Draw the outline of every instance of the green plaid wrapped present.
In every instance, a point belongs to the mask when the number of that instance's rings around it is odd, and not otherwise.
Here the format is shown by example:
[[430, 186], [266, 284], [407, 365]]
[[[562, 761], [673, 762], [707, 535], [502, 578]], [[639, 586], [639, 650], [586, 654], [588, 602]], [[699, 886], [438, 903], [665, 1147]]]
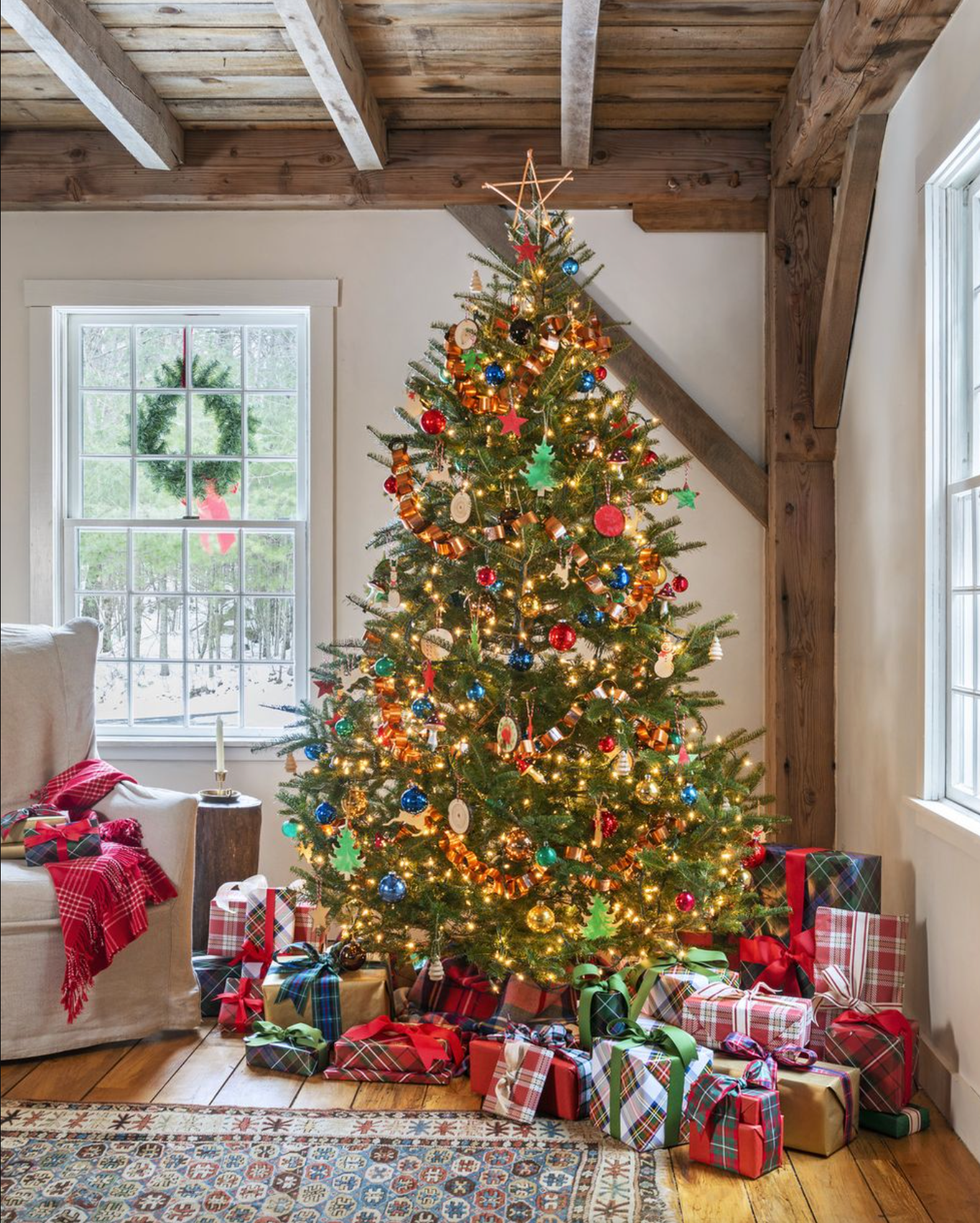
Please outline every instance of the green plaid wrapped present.
[[245, 1038], [246, 1061], [249, 1066], [260, 1067], [280, 1072], [308, 1077], [325, 1069], [329, 1058], [330, 1046], [319, 1030], [305, 1024], [295, 1024], [285, 1028], [260, 1019], [255, 1023], [252, 1033]]
[[220, 995], [229, 988], [229, 981], [239, 976], [239, 966], [227, 957], [209, 955], [205, 953], [195, 953], [192, 957], [192, 965], [201, 995], [201, 1018], [217, 1017], [221, 1007]]
[[604, 975], [601, 969], [591, 964], [582, 964], [573, 969], [572, 980], [573, 988], [579, 991], [577, 1019], [579, 1030], [579, 1042], [584, 1049], [591, 1051], [594, 1041], [605, 1035], [612, 1026], [629, 1018], [632, 999], [632, 994], [624, 977], [618, 973]]

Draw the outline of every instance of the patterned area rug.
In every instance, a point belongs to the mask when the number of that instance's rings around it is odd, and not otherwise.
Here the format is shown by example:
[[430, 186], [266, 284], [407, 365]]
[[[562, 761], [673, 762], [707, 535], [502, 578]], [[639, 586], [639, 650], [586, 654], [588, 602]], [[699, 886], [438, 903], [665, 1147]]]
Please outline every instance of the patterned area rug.
[[667, 1154], [641, 1156], [585, 1124], [543, 1119], [526, 1126], [471, 1112], [330, 1112], [152, 1105], [11, 1103], [2, 1109], [2, 1223], [380, 1223], [675, 1223]]

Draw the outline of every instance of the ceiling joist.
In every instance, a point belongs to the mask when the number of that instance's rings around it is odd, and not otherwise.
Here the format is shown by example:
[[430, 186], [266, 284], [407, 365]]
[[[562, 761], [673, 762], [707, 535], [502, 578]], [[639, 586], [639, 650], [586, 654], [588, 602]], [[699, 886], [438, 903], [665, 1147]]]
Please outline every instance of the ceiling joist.
[[596, 61], [598, 38], [600, 0], [563, 0], [561, 38], [561, 159], [563, 167], [586, 168], [591, 161]]

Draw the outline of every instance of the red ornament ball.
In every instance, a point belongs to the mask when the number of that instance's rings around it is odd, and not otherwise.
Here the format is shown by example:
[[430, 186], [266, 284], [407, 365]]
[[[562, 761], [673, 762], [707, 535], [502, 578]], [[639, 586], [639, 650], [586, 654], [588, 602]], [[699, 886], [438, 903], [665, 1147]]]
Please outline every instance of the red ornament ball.
[[490, 566], [481, 566], [476, 573], [476, 579], [479, 584], [484, 587], [488, 587], [494, 584], [497, 579], [497, 572]]
[[395, 475], [389, 475], [385, 480], [383, 485], [385, 492], [392, 495], [396, 493], [397, 489], [397, 483]]
[[753, 843], [749, 848], [748, 852], [741, 860], [741, 864], [746, 870], [751, 870], [760, 866], [764, 862], [766, 855], [766, 848], [764, 844], [758, 843]]
[[655, 451], [647, 450], [642, 457], [639, 464], [644, 467], [647, 466], [659, 464], [659, 457]]
[[384, 847], [386, 843], [386, 839], [384, 834], [379, 832], [375, 834], [373, 840], [374, 848], [380, 849]]
[[673, 578], [672, 583], [673, 589], [678, 593], [682, 593], [688, 589], [689, 584], [688, 580], [685, 576], [678, 574]]
[[607, 503], [596, 510], [593, 519], [595, 527], [599, 534], [608, 538], [617, 537], [623, 534], [625, 527], [625, 516], [619, 508], [611, 503]]
[[619, 824], [619, 820], [613, 812], [606, 810], [600, 812], [599, 818], [600, 830], [603, 837], [608, 838], [614, 835], [618, 828]]
[[686, 914], [692, 912], [696, 905], [696, 898], [692, 893], [685, 891], [678, 894], [675, 898], [675, 907], [682, 913]]
[[606, 735], [599, 739], [597, 745], [599, 751], [605, 754], [610, 754], [616, 751], [618, 746], [616, 739], [610, 735]]
[[420, 425], [424, 432], [430, 435], [438, 435], [445, 429], [447, 421], [445, 416], [441, 411], [431, 408], [424, 412], [420, 418]]
[[597, 381], [604, 381], [607, 376], [607, 371], [606, 367], [599, 365], [592, 371]]
[[577, 633], [567, 621], [559, 621], [549, 630], [549, 643], [556, 651], [563, 652], [571, 650], [577, 641]]

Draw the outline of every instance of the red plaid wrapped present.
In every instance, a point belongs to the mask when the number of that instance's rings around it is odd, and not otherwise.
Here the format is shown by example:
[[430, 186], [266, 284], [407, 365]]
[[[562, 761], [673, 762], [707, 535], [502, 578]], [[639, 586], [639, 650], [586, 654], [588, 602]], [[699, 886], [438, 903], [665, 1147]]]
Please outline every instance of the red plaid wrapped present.
[[324, 1071], [325, 1078], [344, 1080], [446, 1084], [463, 1064], [464, 1048], [453, 1028], [430, 1024], [397, 1023], [383, 1016], [368, 1023], [350, 1029], [334, 1044], [332, 1062]]
[[247, 1032], [257, 1018], [261, 1018], [263, 1009], [263, 998], [255, 981], [242, 976], [237, 981], [229, 983], [229, 988], [217, 996], [220, 1004], [218, 1015], [218, 1025], [221, 1031], [227, 1034]]
[[443, 978], [439, 980], [432, 979], [428, 963], [418, 975], [408, 994], [408, 1004], [411, 1009], [422, 1012], [437, 1012], [453, 1018], [457, 1017], [480, 1021], [490, 1020], [496, 1015], [500, 999], [499, 992], [486, 975], [463, 956], [442, 959]]
[[[315, 905], [298, 899], [299, 881], [287, 888], [270, 888], [264, 875], [256, 875], [245, 881], [224, 883], [218, 890], [210, 906], [207, 954], [228, 957], [240, 957], [267, 967], [273, 953], [295, 942], [309, 942], [313, 941]], [[259, 978], [264, 974], [252, 970], [249, 975]]]
[[872, 1014], [853, 1011], [846, 1011], [831, 1023], [826, 1040], [827, 1059], [835, 1063], [860, 1068], [860, 1105], [862, 1110], [899, 1114], [909, 1103], [913, 1090], [917, 1054], [918, 1024], [902, 1015], [899, 1010], [886, 1010]]
[[[726, 969], [727, 958], [724, 952], [704, 952], [693, 948], [689, 955], [691, 964], [676, 963], [657, 974], [644, 999], [639, 1014], [673, 1026], [680, 1026], [680, 1016], [684, 1000], [714, 982], [720, 981], [733, 986], [739, 986], [739, 974]], [[712, 962], [701, 962], [701, 956], [713, 956]]]
[[555, 1055], [552, 1050], [520, 1039], [504, 1040], [483, 1106], [486, 1111], [526, 1124], [533, 1121], [537, 1113], [542, 1093]]
[[781, 996], [761, 982], [745, 991], [723, 982], [715, 982], [685, 999], [681, 1011], [681, 1027], [695, 1037], [697, 1043], [721, 1051], [725, 1037], [736, 1031], [766, 1046], [791, 1045], [805, 1047], [809, 1045], [813, 1016], [813, 1006], [810, 999]]
[[689, 1119], [689, 1159], [735, 1172], [753, 1180], [782, 1165], [783, 1125], [775, 1076], [764, 1059], [750, 1062], [740, 1078], [713, 1072], [701, 1075], [692, 1088], [687, 1103], [687, 1115]]
[[471, 1092], [483, 1096], [487, 1095], [499, 1057], [501, 1042], [508, 1039], [520, 1039], [549, 1048], [555, 1053], [539, 1103], [539, 1114], [573, 1120], [582, 1119], [588, 1115], [592, 1092], [591, 1054], [576, 1046], [575, 1032], [562, 1024], [554, 1023], [532, 1029], [524, 1025], [512, 1025], [504, 1032], [485, 1039], [474, 1039], [469, 1046], [469, 1073]]

